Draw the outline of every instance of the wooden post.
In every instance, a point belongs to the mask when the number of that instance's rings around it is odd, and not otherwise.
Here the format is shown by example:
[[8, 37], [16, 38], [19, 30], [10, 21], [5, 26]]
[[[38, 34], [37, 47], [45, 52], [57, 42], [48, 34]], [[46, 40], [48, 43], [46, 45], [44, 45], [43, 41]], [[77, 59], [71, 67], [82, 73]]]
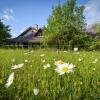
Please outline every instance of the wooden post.
[[33, 50], [32, 49], [32, 42], [31, 44], [29, 41], [28, 46], [29, 51]]
[[16, 41], [15, 46], [18, 50], [18, 43]]

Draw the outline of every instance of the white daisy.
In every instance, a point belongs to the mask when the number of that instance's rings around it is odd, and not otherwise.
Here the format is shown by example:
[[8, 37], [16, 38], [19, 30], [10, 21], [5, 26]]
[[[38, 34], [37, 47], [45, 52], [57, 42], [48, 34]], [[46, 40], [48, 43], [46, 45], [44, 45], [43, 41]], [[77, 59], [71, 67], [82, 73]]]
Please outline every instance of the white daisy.
[[46, 55], [42, 54], [39, 56], [43, 57]]
[[34, 90], [33, 88], [34, 95], [38, 95], [39, 91], [39, 89], [35, 88]]
[[47, 64], [43, 66], [45, 70], [46, 69], [50, 67], [52, 66], [49, 64]]
[[11, 69], [17, 69], [18, 67], [18, 65], [14, 65], [14, 67], [13, 65]]
[[23, 67], [24, 65], [24, 63], [20, 64], [18, 64], [19, 68]]
[[58, 66], [62, 64], [63, 64], [65, 63], [61, 60], [57, 60], [59, 61], [55, 61], [55, 65]]
[[46, 62], [44, 61], [46, 60], [41, 60], [42, 63]]
[[59, 75], [63, 75], [63, 74], [72, 72], [74, 70], [72, 70], [75, 66], [73, 64], [65, 63], [60, 65], [55, 69], [59, 74]]
[[50, 67], [52, 65], [48, 64], [47, 63], [47, 67]]
[[62, 51], [66, 53], [68, 51]]
[[99, 59], [95, 59], [95, 62], [99, 61], [97, 60]]
[[80, 85], [84, 84], [82, 83], [84, 82], [80, 82]]
[[77, 60], [80, 62], [83, 60], [80, 58]]
[[28, 61], [26, 58], [25, 62], [27, 63]]
[[12, 66], [12, 69], [16, 69], [20, 68], [24, 66], [24, 63], [20, 64]]
[[78, 48], [74, 48], [75, 53], [77, 50], [78, 52]]
[[98, 61], [98, 59], [96, 59], [91, 63], [97, 63]]
[[14, 76], [14, 72], [12, 73], [11, 73], [8, 79], [6, 84], [5, 85], [6, 89], [7, 88], [13, 83]]

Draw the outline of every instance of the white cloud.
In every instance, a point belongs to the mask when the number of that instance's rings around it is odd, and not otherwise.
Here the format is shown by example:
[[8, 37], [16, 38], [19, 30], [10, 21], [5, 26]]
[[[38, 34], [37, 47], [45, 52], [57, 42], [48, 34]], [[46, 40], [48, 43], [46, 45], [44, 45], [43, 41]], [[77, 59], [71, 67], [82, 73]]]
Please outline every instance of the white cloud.
[[2, 18], [7, 21], [9, 20], [13, 20], [14, 19], [13, 16], [9, 15], [3, 15]]
[[4, 14], [12, 14], [13, 13], [13, 9], [6, 8], [4, 11]]
[[5, 21], [13, 20], [14, 19], [13, 14], [13, 9], [6, 8], [6, 10], [5, 8], [2, 16], [2, 19]]
[[100, 0], [89, 0], [85, 5], [85, 14], [88, 25], [90, 25], [96, 22], [96, 23], [99, 22], [100, 22]]

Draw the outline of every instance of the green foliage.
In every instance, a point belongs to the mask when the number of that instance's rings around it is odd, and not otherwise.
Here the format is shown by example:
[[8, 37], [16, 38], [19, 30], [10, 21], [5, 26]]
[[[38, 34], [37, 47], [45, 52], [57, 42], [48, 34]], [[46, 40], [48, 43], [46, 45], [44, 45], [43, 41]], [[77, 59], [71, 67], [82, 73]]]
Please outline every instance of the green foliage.
[[0, 43], [3, 39], [4, 40], [11, 37], [10, 31], [11, 31], [9, 28], [9, 26], [6, 26], [2, 21], [1, 19], [0, 21]]
[[[72, 47], [76, 45], [78, 46], [77, 43], [83, 45], [85, 45], [86, 40], [88, 40], [89, 42], [88, 36], [86, 36], [85, 32], [86, 26], [85, 19], [83, 15], [84, 10], [84, 6], [79, 6], [81, 7], [76, 6], [76, 0], [66, 0], [68, 1], [61, 5], [60, 6], [60, 2], [57, 6], [53, 7], [52, 14], [53, 15], [49, 16], [47, 25], [44, 30], [44, 42], [48, 44], [58, 45], [58, 47], [61, 45], [68, 45], [72, 46]], [[76, 44], [74, 43], [77, 42]], [[86, 39], [84, 38], [86, 37]]]
[[[53, 40], [51, 39], [55, 37], [62, 32], [62, 14], [61, 5], [60, 4], [57, 6], [53, 7], [52, 15], [50, 17], [49, 15], [47, 27], [45, 27], [44, 32], [44, 37], [45, 43], [49, 43], [48, 42]], [[55, 30], [56, 30], [56, 31], [55, 32]]]
[[[53, 44], [58, 45], [59, 48], [59, 45], [70, 45], [72, 46], [76, 40], [79, 45], [81, 43], [79, 42], [85, 38], [85, 36], [84, 31], [86, 27], [85, 19], [83, 15], [84, 7], [85, 6], [79, 6], [81, 7], [76, 6], [76, 0], [67, 0], [67, 2], [66, 2], [62, 5], [60, 5], [60, 2], [57, 6], [53, 7], [52, 14], [53, 15], [49, 16], [47, 25], [44, 30], [44, 42], [48, 44]], [[84, 45], [83, 43], [85, 42], [81, 42], [82, 45]], [[76, 43], [75, 45], [77, 45]]]
[[89, 48], [91, 50], [100, 50], [100, 40], [95, 40], [93, 41], [92, 42], [92, 43]]

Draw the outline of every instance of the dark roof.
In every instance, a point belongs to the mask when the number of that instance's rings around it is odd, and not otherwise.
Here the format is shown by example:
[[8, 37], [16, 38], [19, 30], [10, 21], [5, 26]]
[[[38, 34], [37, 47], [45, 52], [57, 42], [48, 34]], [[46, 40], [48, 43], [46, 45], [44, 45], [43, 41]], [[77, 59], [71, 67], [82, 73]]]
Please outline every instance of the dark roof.
[[96, 32], [94, 29], [90, 29], [90, 28], [86, 30], [87, 33], [94, 34], [95, 36]]
[[[42, 35], [41, 37], [42, 33], [42, 29], [40, 29], [36, 30], [36, 29], [32, 27], [30, 27], [22, 33], [17, 37], [9, 40], [10, 42], [17, 43], [15, 42], [20, 43], [25, 43], [29, 42], [34, 43], [41, 43], [42, 41]], [[29, 30], [33, 29], [32, 30], [34, 29], [35, 31], [32, 32], [32, 33], [25, 36], [25, 35]]]
[[37, 29], [33, 27], [30, 27], [28, 28], [18, 36], [21, 36], [25, 35], [28, 31], [32, 30], [36, 30], [37, 32]]

